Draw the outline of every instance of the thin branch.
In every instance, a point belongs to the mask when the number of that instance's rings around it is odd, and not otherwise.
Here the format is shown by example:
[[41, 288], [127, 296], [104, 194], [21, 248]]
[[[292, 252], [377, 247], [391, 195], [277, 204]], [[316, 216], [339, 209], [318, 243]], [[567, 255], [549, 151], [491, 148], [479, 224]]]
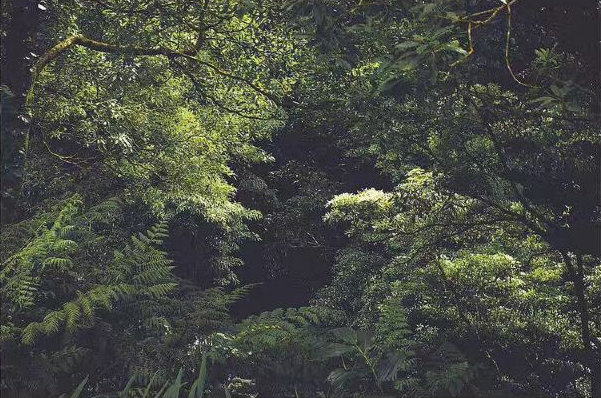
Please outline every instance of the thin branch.
[[243, 82], [254, 90], [262, 95], [277, 105], [282, 105], [280, 99], [260, 88], [256, 84], [252, 83], [249, 79], [229, 73], [220, 69], [216, 66], [208, 62], [200, 60], [196, 58], [190, 58], [193, 60], [202, 65], [206, 66], [214, 71], [218, 74], [222, 76], [230, 78], [237, 81]]
[[465, 56], [451, 64], [451, 69], [458, 65], [463, 63], [469, 59], [475, 52], [475, 49], [473, 44], [472, 29], [472, 24], [471, 20], [468, 24], [467, 34], [468, 34], [469, 51], [468, 52]]
[[[506, 10], [508, 18], [507, 27], [505, 49], [505, 64], [513, 80], [523, 86], [531, 88], [535, 86], [526, 83], [519, 79], [513, 70], [510, 61], [510, 47], [512, 23], [512, 13], [511, 6], [518, 2], [520, 0], [513, 0], [498, 7], [491, 9], [475, 13], [458, 20], [468, 24], [467, 31], [469, 47], [469, 51], [465, 56], [451, 64], [451, 69], [458, 65], [463, 63], [475, 53], [475, 50], [473, 42], [472, 31], [475, 29], [486, 25], [493, 21], [502, 11]], [[481, 20], [475, 20], [472, 18], [479, 16], [486, 15], [491, 14], [488, 18]]]
[[508, 70], [510, 74], [514, 81], [523, 86], [531, 88], [535, 86], [533, 86], [522, 81], [516, 76], [511, 66], [509, 54], [510, 54], [510, 46], [511, 34], [512, 18], [511, 5], [513, 2], [507, 4], [507, 17], [508, 17], [506, 38], [505, 53], [505, 62]]
[[177, 65], [180, 69], [191, 81], [197, 91], [208, 98], [213, 104], [224, 111], [235, 114], [241, 117], [250, 119], [259, 120], [283, 120], [274, 116], [269, 116], [265, 117], [244, 113], [244, 112], [230, 107], [224, 104], [215, 97], [208, 93], [197, 80], [192, 73], [187, 70], [180, 62], [174, 61], [175, 65]]

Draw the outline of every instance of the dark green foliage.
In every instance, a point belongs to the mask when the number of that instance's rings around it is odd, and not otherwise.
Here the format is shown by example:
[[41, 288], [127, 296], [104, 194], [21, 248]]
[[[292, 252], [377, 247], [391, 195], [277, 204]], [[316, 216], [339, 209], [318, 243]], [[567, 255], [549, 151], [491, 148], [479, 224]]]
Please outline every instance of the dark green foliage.
[[315, 362], [322, 343], [322, 338], [327, 326], [339, 320], [339, 314], [326, 308], [314, 307], [302, 307], [300, 308], [278, 309], [247, 318], [242, 324], [236, 334], [232, 336], [232, 345], [236, 348], [232, 370], [239, 376], [255, 380], [257, 392], [261, 395], [292, 394], [296, 391], [313, 394], [323, 389], [326, 373], [324, 367]]
[[599, 65], [599, 6], [592, 1], [532, 0], [403, 0], [232, 0], [228, 2], [179, 0], [5, 0], [1, 6], [2, 176], [0, 298], [1, 392], [8, 397], [250, 398], [255, 397], [484, 397], [595, 398], [601, 395], [601, 253]]
[[[128, 328], [134, 329], [139, 337], [147, 336], [154, 330], [166, 327], [165, 301], [177, 285], [171, 272], [172, 266], [165, 253], [156, 248], [167, 235], [166, 224], [158, 223], [145, 233], [131, 236], [131, 242], [104, 263], [91, 262], [103, 258], [94, 258], [89, 245], [95, 238], [89, 230], [82, 229], [102, 207], [93, 208], [90, 213], [81, 214], [82, 202], [76, 195], [64, 204], [49, 228], [42, 224], [24, 247], [18, 249], [4, 261], [2, 269], [2, 332], [3, 356], [8, 364], [3, 369], [3, 390], [8, 394], [26, 394], [30, 396], [52, 393], [64, 382], [66, 375], [81, 375], [86, 368], [90, 371], [101, 364], [90, 362], [99, 346], [85, 341], [80, 345], [83, 336], [103, 330], [110, 331], [118, 340], [112, 344], [124, 343], [125, 336], [118, 337], [118, 333], [127, 333]], [[26, 378], [13, 371], [16, 364], [21, 362], [32, 370]], [[75, 243], [83, 237], [89, 239], [86, 246]], [[46, 219], [48, 215], [41, 215], [39, 219]]]
[[[166, 382], [161, 386], [155, 382], [156, 373], [145, 385], [138, 386], [139, 382], [139, 378], [136, 373], [129, 379], [124, 389], [118, 392], [111, 392], [92, 396], [91, 398], [126, 397], [155, 398], [177, 398], [186, 396], [189, 398], [203, 398], [205, 395], [205, 385], [207, 378], [207, 362], [205, 355], [203, 358], [198, 376], [191, 384], [190, 390], [186, 392], [182, 387], [187, 383], [182, 382], [183, 368], [180, 369], [174, 380], [170, 380]], [[83, 392], [88, 382], [88, 377], [85, 377], [69, 397], [71, 398], [83, 398], [87, 396]]]

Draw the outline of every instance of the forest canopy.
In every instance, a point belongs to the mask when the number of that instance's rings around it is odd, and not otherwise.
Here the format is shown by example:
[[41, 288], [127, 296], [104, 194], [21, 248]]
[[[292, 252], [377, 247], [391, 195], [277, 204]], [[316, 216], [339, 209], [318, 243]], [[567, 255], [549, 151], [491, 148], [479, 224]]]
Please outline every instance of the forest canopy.
[[3, 397], [143, 397], [147, 398], [260, 397], [482, 397], [601, 398], [601, 27], [599, 2], [587, 0], [5, 0], [1, 7], [1, 121], [0, 390]]

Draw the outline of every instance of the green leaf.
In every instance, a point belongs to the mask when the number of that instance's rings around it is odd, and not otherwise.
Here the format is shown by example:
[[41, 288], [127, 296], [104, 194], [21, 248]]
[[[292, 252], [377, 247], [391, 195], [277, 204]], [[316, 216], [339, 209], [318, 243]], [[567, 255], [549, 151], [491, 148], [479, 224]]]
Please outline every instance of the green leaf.
[[355, 330], [349, 327], [342, 327], [344, 328], [340, 328], [332, 330], [332, 332], [336, 337], [345, 342], [349, 344], [356, 344], [358, 340], [357, 334]]
[[414, 41], [409, 40], [397, 44], [396, 46], [395, 44], [395, 49], [401, 51], [409, 49], [414, 48], [420, 45], [419, 43]]
[[338, 357], [343, 355], [354, 351], [355, 347], [351, 345], [340, 343], [331, 343], [322, 348], [319, 352], [317, 358], [320, 359], [324, 359]]
[[566, 90], [564, 89], [562, 89], [555, 85], [551, 85], [550, 88], [550, 89], [554, 95], [555, 94], [557, 97], [562, 98], [565, 96], [566, 92]]
[[327, 380], [330, 384], [336, 388], [340, 389], [345, 387], [349, 383], [356, 380], [360, 380], [364, 378], [368, 375], [368, 369], [335, 369], [328, 375]]
[[390, 77], [380, 84], [377, 91], [378, 94], [384, 94], [388, 93], [394, 89], [400, 82], [401, 81], [398, 76], [393, 76], [391, 77]]
[[172, 385], [168, 388], [163, 397], [164, 398], [177, 398], [179, 397], [179, 393], [182, 385], [183, 368], [180, 368], [180, 369], [176, 378], [176, 379]]
[[77, 387], [71, 395], [70, 398], [79, 398], [80, 395], [83, 390], [84, 386], [87, 384], [89, 376], [86, 376], [86, 377]]
[[362, 345], [365, 350], [369, 349], [373, 344], [375, 340], [375, 332], [371, 330], [361, 330], [357, 332], [356, 333], [358, 343]]
[[189, 393], [188, 398], [203, 398], [204, 395], [205, 385], [207, 377], [207, 356], [205, 352], [202, 357], [200, 369], [198, 378], [194, 382], [191, 388]]
[[422, 18], [427, 15], [431, 13], [435, 10], [436, 4], [434, 3], [427, 3], [423, 8], [423, 10], [421, 16]]
[[124, 389], [119, 394], [119, 396], [124, 397], [128, 397], [130, 391], [137, 376], [137, 371], [128, 381]]
[[143, 398], [147, 398], [154, 381], [158, 373], [158, 369], [153, 375], [148, 384], [144, 392]]
[[[165, 382], [165, 383], [157, 393], [154, 397], [155, 398], [160, 398], [163, 393], [163, 391], [167, 388], [168, 384], [168, 382]], [[162, 397], [164, 398], [164, 396]]]

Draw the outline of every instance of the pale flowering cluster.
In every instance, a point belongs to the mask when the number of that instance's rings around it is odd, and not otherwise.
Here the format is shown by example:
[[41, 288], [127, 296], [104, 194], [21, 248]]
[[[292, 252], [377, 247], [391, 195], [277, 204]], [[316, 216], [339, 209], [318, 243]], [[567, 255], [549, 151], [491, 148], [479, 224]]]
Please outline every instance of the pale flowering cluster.
[[203, 353], [211, 354], [213, 356], [222, 358], [243, 357], [252, 355], [252, 351], [244, 352], [237, 348], [235, 344], [234, 337], [225, 333], [217, 332], [219, 333], [214, 333], [208, 336], [196, 337], [195, 341], [191, 344], [188, 351], [188, 355]]

